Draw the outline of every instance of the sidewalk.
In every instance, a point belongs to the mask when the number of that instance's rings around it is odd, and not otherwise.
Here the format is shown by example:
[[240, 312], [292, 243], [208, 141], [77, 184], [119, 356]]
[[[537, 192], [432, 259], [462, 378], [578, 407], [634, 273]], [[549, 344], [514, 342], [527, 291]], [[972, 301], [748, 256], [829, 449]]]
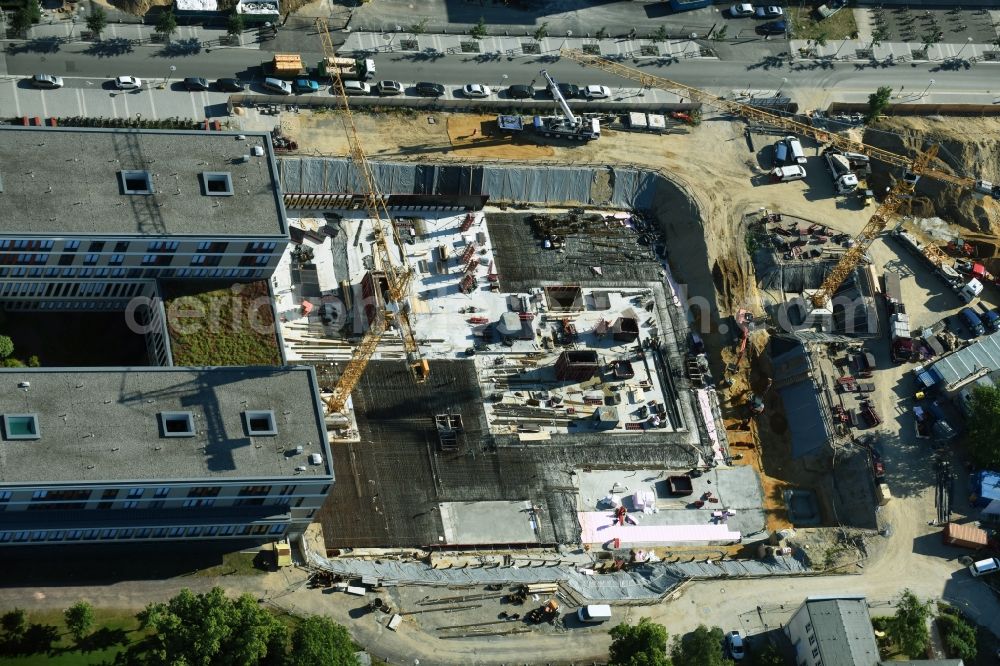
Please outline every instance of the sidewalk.
[[[370, 53], [412, 53], [417, 57], [430, 57], [436, 54], [449, 55], [466, 54], [472, 57], [492, 55], [497, 57], [531, 55], [550, 57], [563, 48], [572, 48], [615, 59], [648, 58], [666, 58], [677, 60], [694, 58], [705, 59], [718, 59], [710, 46], [706, 47], [693, 40], [676, 40], [659, 42], [643, 39], [607, 39], [603, 40], [572, 38], [545, 38], [537, 41], [530, 37], [488, 37], [478, 40], [468, 36], [458, 35], [391, 33], [358, 32], [349, 34], [340, 50]], [[478, 50], [464, 50], [462, 44], [473, 47]]]
[[[245, 30], [239, 37], [238, 42], [230, 43], [227, 30], [183, 25], [177, 28], [170, 41], [176, 48], [191, 47], [195, 45], [216, 48], [228, 48], [261, 49], [261, 42], [256, 29]], [[82, 33], [87, 31], [85, 21], [81, 19], [76, 21], [64, 20], [38, 24], [29, 29], [27, 33], [28, 40], [44, 41], [57, 39], [65, 42], [84, 41]], [[129, 23], [115, 23], [109, 22], [101, 36], [103, 41], [118, 40], [129, 40], [136, 44], [159, 43], [166, 47], [166, 42], [159, 41], [160, 36], [152, 25]]]
[[809, 40], [794, 40], [790, 40], [790, 50], [796, 60], [832, 60], [860, 62], [887, 61], [898, 63], [915, 61], [936, 62], [1000, 63], [1000, 49], [990, 44], [954, 43], [941, 43], [929, 46], [925, 52], [923, 43], [880, 43], [871, 48], [871, 40], [840, 40], [820, 46]]

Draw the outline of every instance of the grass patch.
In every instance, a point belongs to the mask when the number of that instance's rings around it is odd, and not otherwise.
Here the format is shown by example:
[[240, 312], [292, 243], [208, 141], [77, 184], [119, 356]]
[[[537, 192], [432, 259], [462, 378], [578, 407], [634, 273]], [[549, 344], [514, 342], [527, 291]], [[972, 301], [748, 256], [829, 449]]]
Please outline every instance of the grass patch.
[[113, 663], [117, 654], [125, 650], [129, 644], [144, 637], [133, 612], [124, 610], [94, 608], [94, 629], [81, 646], [77, 646], [67, 629], [61, 611], [41, 611], [28, 613], [28, 624], [50, 625], [58, 631], [58, 637], [49, 652], [17, 656], [0, 656], [0, 665], [39, 666], [43, 665], [71, 666]]
[[818, 21], [812, 6], [805, 7], [786, 7], [785, 11], [792, 28], [791, 36], [795, 39], [816, 39], [822, 35], [828, 41], [841, 40], [854, 37], [857, 33], [857, 26], [851, 7], [845, 7], [829, 18]]
[[262, 549], [258, 552], [235, 552], [222, 554], [222, 563], [197, 570], [189, 575], [193, 577], [212, 577], [232, 575], [254, 575], [264, 573], [268, 567], [270, 554], [266, 549]]
[[282, 364], [274, 324], [274, 312], [266, 282], [261, 281], [247, 284], [238, 283], [211, 291], [193, 291], [189, 284], [175, 283], [163, 286], [174, 366], [229, 366], [252, 365], [274, 366]]

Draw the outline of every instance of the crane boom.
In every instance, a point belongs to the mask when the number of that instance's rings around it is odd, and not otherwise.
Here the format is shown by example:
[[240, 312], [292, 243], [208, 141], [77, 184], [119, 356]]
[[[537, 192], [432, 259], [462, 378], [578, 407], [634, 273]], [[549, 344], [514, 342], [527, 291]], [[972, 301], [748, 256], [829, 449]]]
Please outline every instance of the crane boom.
[[[560, 49], [560, 55], [586, 66], [595, 67], [613, 75], [640, 83], [645, 88], [656, 88], [677, 93], [715, 109], [749, 120], [773, 125], [795, 134], [808, 137], [846, 152], [860, 153], [889, 165], [906, 169], [915, 176], [926, 176], [964, 188], [971, 189], [977, 196], [987, 195], [1000, 200], [1000, 184], [955, 175], [930, 167], [930, 163], [936, 156], [938, 149], [937, 144], [912, 158], [874, 147], [841, 134], [831, 132], [802, 123], [788, 117], [733, 100], [727, 100], [712, 93], [645, 72], [577, 49]], [[827, 276], [819, 289], [810, 298], [816, 307], [826, 307], [831, 297], [859, 263], [874, 240], [888, 225], [890, 216], [897, 212], [908, 196], [912, 196], [917, 179], [904, 177], [897, 182], [882, 204], [855, 239], [853, 244]]]
[[541, 70], [540, 74], [547, 80], [549, 87], [554, 99], [558, 102], [567, 121], [574, 125], [577, 123], [577, 119], [558, 87], [557, 83], [549, 74], [546, 70]]
[[[644, 88], [656, 88], [677, 93], [715, 109], [751, 120], [776, 126], [795, 134], [812, 138], [821, 144], [828, 144], [843, 151], [861, 153], [891, 166], [909, 168], [913, 160], [909, 157], [901, 155], [854, 140], [844, 135], [828, 131], [802, 123], [788, 117], [733, 100], [727, 100], [712, 93], [645, 72], [601, 57], [588, 54], [576, 49], [560, 49], [560, 55], [587, 66], [595, 67], [615, 76], [638, 82]], [[980, 194], [994, 194], [998, 191], [990, 185], [985, 188], [979, 186], [981, 182], [928, 167], [924, 170], [923, 175], [964, 188], [970, 188]]]
[[[407, 310], [407, 301], [413, 272], [408, 264], [398, 230], [386, 206], [386, 200], [378, 185], [355, 125], [339, 68], [332, 68], [333, 85], [344, 112], [351, 159], [361, 177], [366, 210], [374, 225], [374, 245], [387, 285], [385, 296], [387, 301], [376, 314], [360, 343], [355, 349], [331, 396], [325, 400], [330, 412], [341, 412], [364, 372], [391, 320], [398, 326], [405, 351], [415, 378], [419, 381], [425, 380], [429, 371], [428, 363], [420, 357], [420, 352]], [[336, 54], [326, 18], [316, 17], [315, 21], [325, 58], [335, 58]], [[390, 234], [397, 249], [399, 267], [393, 258], [389, 248]]]
[[[826, 307], [835, 292], [860, 262], [871, 245], [888, 224], [892, 215], [902, 206], [907, 196], [912, 194], [915, 187], [916, 179], [901, 178], [897, 181], [873, 216], [869, 220], [859, 234], [855, 236], [853, 244], [841, 258], [824, 280], [818, 291], [810, 297], [815, 307]], [[912, 173], [920, 174], [937, 154], [938, 146], [932, 144], [929, 149], [921, 153], [909, 167]]]

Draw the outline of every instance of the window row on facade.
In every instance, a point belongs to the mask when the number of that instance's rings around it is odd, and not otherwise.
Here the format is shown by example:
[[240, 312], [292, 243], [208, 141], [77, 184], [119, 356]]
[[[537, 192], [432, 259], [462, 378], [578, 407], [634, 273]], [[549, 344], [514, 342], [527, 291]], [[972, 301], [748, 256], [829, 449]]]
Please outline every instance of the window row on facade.
[[[187, 499], [199, 500], [214, 499], [220, 497], [233, 500], [233, 505], [262, 505], [269, 497], [272, 504], [288, 504], [288, 497], [295, 496], [300, 488], [298, 484], [231, 486], [223, 493], [223, 486], [201, 486], [188, 488], [185, 494], [184, 488], [167, 486], [96, 489], [85, 488], [65, 489], [39, 489], [32, 491], [29, 502], [18, 502], [14, 500], [16, 491], [0, 489], [0, 506], [18, 503], [24, 504], [51, 503], [63, 508], [82, 508], [88, 501], [97, 500], [109, 503], [119, 501], [120, 508], [162, 508], [164, 504], [152, 505], [157, 501], [185, 499], [183, 506], [196, 506], [187, 503]], [[329, 489], [328, 484], [317, 491], [316, 497], [325, 496]], [[301, 490], [308, 492], [313, 489], [307, 486]]]
[[[84, 243], [78, 240], [63, 241], [62, 252], [78, 252], [83, 251], [89, 256], [106, 252], [113, 252], [115, 257], [132, 252], [136, 254], [155, 253], [176, 253], [182, 244], [178, 241], [113, 241], [97, 240]], [[36, 251], [51, 252], [55, 247], [55, 242], [51, 240], [29, 239], [2, 239], [0, 243], [0, 249], [5, 257], [11, 250], [32, 252]], [[220, 241], [200, 241], [193, 247], [198, 253], [225, 254], [232, 243]], [[267, 241], [245, 242], [242, 252], [251, 254], [273, 252], [277, 247], [277, 242]]]
[[237, 268], [217, 268], [213, 269], [201, 268], [196, 269], [190, 268], [80, 268], [72, 267], [60, 268], [55, 266], [45, 267], [34, 267], [20, 266], [14, 267], [0, 266], [0, 278], [17, 277], [39, 278], [60, 277], [91, 278], [127, 278], [131, 279], [174, 278], [217, 278], [221, 277], [260, 278], [265, 276], [265, 269]]
[[287, 532], [289, 523], [271, 523], [267, 524], [154, 527], [130, 527], [59, 530], [48, 529], [0, 531], [0, 544], [34, 542], [97, 541], [141, 539], [216, 538], [259, 536], [265, 535], [279, 538]]

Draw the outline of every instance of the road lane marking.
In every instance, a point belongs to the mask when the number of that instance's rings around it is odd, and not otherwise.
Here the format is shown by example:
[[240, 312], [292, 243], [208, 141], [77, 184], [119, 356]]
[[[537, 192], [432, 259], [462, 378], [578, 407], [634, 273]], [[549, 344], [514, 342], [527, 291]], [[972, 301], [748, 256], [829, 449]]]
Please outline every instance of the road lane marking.
[[85, 96], [82, 89], [76, 89], [77, 96], [78, 100], [78, 106], [81, 116], [87, 116], [87, 109], [85, 100]]
[[16, 81], [12, 80], [10, 82], [13, 92], [12, 97], [15, 104], [16, 116], [18, 117], [22, 116], [19, 101]]
[[124, 113], [123, 118], [129, 118], [131, 114], [130, 113], [127, 98], [130, 92], [126, 91], [121, 93], [123, 100], [124, 109]]
[[196, 119], [199, 117], [197, 106], [195, 102], [195, 95], [191, 94], [190, 98], [192, 109], [192, 117]]
[[116, 99], [116, 94], [113, 93], [110, 97], [112, 109], [113, 117], [117, 118], [118, 116], [117, 107], [115, 97]]
[[158, 117], [155, 105], [154, 100], [155, 95], [152, 90], [149, 91], [150, 95], [149, 98], [152, 116], [150, 116], [154, 119], [158, 118]]
[[42, 117], [43, 119], [43, 123], [45, 118], [48, 118], [48, 114], [46, 100], [46, 96], [44, 92], [40, 95], [43, 115]]

